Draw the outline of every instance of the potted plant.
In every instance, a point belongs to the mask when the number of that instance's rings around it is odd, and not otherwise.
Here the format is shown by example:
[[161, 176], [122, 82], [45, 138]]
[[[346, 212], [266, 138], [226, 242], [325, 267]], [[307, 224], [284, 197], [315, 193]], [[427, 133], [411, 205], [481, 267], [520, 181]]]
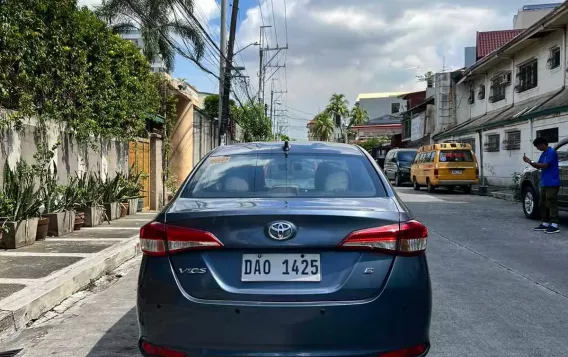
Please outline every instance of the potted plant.
[[30, 168], [25, 162], [19, 161], [13, 171], [9, 166], [7, 159], [4, 166], [2, 192], [3, 200], [0, 215], [3, 218], [1, 224], [3, 228], [2, 238], [0, 241], [0, 248], [9, 249], [14, 249], [33, 244], [36, 238], [38, 220], [37, 216], [41, 202], [39, 199], [39, 194], [35, 187], [34, 181], [34, 177]]
[[73, 231], [74, 227], [75, 216], [74, 207], [77, 187], [75, 178], [71, 178], [66, 186], [62, 186], [58, 184], [57, 168], [54, 163], [52, 172], [49, 167], [43, 185], [40, 189], [42, 192], [42, 202], [46, 213], [42, 216], [48, 219], [47, 235], [52, 236], [60, 236]]
[[84, 221], [83, 224], [86, 227], [93, 227], [101, 224], [104, 220], [105, 214], [105, 210], [102, 204], [102, 182], [99, 176], [93, 173], [89, 174], [85, 173], [80, 174], [76, 173], [76, 194], [75, 201], [76, 213], [82, 217]]
[[106, 178], [102, 185], [102, 201], [104, 205], [108, 218], [112, 220], [120, 218], [121, 214], [121, 202], [125, 195], [125, 188], [123, 176], [121, 173], [117, 173], [113, 179]]

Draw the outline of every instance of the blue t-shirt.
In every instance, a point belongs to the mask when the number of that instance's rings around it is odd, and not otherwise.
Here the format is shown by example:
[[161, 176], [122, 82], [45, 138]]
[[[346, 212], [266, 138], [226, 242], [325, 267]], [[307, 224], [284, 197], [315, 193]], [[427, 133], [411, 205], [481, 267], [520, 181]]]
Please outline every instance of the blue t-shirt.
[[547, 150], [542, 153], [539, 159], [538, 163], [547, 163], [549, 167], [541, 169], [541, 187], [557, 187], [561, 184], [557, 152], [550, 146]]

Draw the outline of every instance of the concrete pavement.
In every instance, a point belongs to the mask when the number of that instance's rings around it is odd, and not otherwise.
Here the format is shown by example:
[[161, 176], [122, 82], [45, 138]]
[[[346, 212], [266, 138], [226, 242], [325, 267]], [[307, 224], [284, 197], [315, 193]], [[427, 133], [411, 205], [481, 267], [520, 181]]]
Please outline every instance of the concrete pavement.
[[[562, 234], [548, 235], [530, 230], [536, 223], [525, 219], [519, 204], [487, 197], [440, 192], [432, 195], [423, 191], [416, 193], [410, 187], [396, 190], [417, 218], [429, 226], [430, 232], [428, 254], [434, 299], [431, 331], [432, 349], [428, 357], [561, 357], [568, 356], [568, 269], [568, 215], [563, 214]], [[83, 357], [138, 356], [136, 344], [137, 332], [135, 309], [135, 295], [138, 259], [121, 268], [118, 276], [125, 274], [122, 278], [99, 283], [99, 289], [108, 288], [98, 293], [87, 292], [76, 298], [70, 309], [61, 308], [48, 319], [36, 322], [13, 340], [0, 346], [0, 352], [12, 348], [23, 349], [17, 357], [64, 356]]]

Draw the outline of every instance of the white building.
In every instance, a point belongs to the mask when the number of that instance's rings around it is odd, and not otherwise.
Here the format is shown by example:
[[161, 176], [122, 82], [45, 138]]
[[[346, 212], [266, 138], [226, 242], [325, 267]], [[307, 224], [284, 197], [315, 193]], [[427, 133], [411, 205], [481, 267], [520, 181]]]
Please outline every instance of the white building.
[[[120, 34], [121, 37], [134, 43], [138, 48], [143, 49], [144, 44], [140, 30], [133, 29], [125, 33]], [[166, 72], [165, 64], [163, 60], [157, 55], [150, 64], [152, 72]]]
[[549, 3], [545, 4], [527, 5], [522, 7], [514, 17], [513, 20], [513, 29], [525, 29], [531, 26], [538, 21], [555, 9], [557, 7], [561, 5], [561, 3]]
[[356, 100], [355, 105], [360, 107], [366, 110], [370, 120], [386, 116], [387, 115], [397, 115], [405, 111], [406, 101], [399, 96], [407, 93], [405, 92], [396, 93], [392, 92], [387, 92], [383, 93], [363, 93], [359, 94]]
[[[443, 116], [437, 104], [436, 125], [433, 139], [438, 142], [454, 140], [471, 143], [481, 164], [480, 172], [488, 184], [505, 186], [511, 183], [512, 175], [522, 171], [527, 165], [521, 160], [524, 153], [536, 161], [540, 154], [531, 143], [538, 136], [547, 136], [551, 145], [568, 136], [568, 100], [566, 55], [567, 49], [568, 2], [554, 10], [506, 44], [463, 71], [460, 79], [451, 80], [448, 91], [452, 104], [448, 112]], [[439, 74], [444, 76], [444, 80], [448, 81], [447, 74]]]

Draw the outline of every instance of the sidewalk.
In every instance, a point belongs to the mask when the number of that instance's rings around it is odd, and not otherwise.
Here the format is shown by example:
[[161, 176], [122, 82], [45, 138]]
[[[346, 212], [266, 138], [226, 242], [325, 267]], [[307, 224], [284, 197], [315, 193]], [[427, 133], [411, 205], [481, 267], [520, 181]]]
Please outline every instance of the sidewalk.
[[111, 222], [110, 226], [107, 222], [100, 226], [89, 228], [84, 227], [80, 230], [58, 238], [48, 238], [44, 241], [38, 241], [33, 245], [14, 250], [0, 250], [0, 340], [19, 330], [57, 305], [74, 293], [84, 288], [95, 280], [137, 255], [139, 251], [139, 228], [155, 216], [156, 212], [139, 212]]

